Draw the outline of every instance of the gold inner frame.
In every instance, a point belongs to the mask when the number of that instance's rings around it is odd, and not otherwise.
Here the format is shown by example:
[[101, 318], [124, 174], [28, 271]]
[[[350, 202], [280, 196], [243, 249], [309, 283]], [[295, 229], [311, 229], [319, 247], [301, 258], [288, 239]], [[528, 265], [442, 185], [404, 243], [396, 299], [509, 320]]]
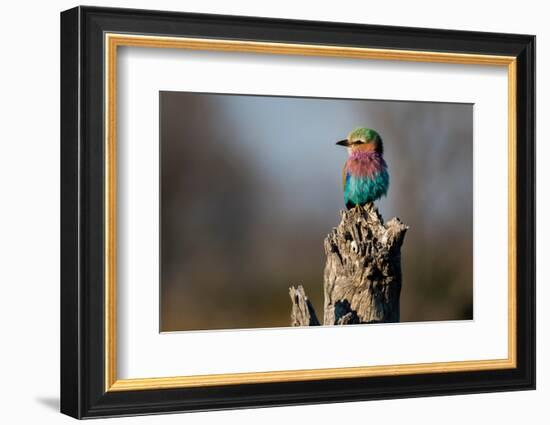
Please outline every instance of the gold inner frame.
[[[170, 37], [105, 33], [105, 188], [105, 347], [105, 391], [121, 391], [278, 382], [413, 374], [504, 369], [516, 368], [516, 284], [516, 143], [516, 57], [504, 56], [384, 49], [379, 49], [317, 45]], [[444, 362], [316, 369], [163, 377], [118, 379], [116, 369], [116, 262], [116, 162], [117, 50], [119, 46], [241, 52], [292, 55], [315, 56], [419, 62], [505, 66], [508, 73], [508, 357], [504, 359]]]

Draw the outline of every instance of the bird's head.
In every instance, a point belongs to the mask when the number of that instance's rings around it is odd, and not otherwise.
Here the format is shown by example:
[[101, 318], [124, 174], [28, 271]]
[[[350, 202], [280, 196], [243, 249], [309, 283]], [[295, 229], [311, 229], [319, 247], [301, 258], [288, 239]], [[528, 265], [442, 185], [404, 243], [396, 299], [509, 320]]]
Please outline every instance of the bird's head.
[[347, 147], [350, 154], [358, 151], [383, 153], [383, 145], [381, 137], [375, 130], [365, 127], [355, 128], [352, 132], [350, 132], [347, 138], [336, 143], [337, 145]]

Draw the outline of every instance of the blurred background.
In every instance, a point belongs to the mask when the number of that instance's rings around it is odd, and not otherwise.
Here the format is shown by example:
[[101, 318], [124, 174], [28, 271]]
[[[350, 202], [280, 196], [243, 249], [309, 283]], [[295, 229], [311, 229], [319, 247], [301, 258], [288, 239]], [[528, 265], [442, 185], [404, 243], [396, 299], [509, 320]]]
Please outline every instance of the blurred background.
[[319, 316], [323, 315], [324, 238], [340, 221], [339, 210], [344, 208], [341, 173], [347, 154], [345, 149], [334, 145], [357, 126], [376, 128], [384, 141], [385, 157], [390, 173], [389, 195], [376, 203], [386, 221], [396, 215], [410, 226], [402, 250], [403, 286], [401, 296], [401, 321], [465, 320], [473, 318], [473, 135], [472, 104], [458, 104], [207, 94], [179, 92], [160, 92], [161, 146], [161, 331], [223, 329], [289, 326], [290, 320], [289, 285], [303, 285]]

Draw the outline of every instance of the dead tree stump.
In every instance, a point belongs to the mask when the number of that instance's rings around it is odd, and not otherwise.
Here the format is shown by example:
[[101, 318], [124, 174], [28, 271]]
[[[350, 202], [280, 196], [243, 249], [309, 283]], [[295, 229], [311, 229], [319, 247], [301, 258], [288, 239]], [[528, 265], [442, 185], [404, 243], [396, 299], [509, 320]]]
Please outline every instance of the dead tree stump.
[[291, 321], [291, 326], [315, 326], [320, 324], [311, 303], [308, 299], [302, 286], [300, 285], [297, 289], [293, 287], [290, 288], [290, 296], [293, 302], [292, 306]]
[[[356, 207], [348, 211], [341, 211], [341, 223], [326, 237], [324, 244], [326, 259], [324, 274], [324, 325], [336, 325], [399, 322], [399, 304], [402, 281], [400, 250], [408, 227], [395, 217], [386, 224], [374, 204], [368, 204], [364, 207]], [[301, 286], [289, 288], [292, 303], [291, 326], [312, 326], [320, 324], [313, 308]]]

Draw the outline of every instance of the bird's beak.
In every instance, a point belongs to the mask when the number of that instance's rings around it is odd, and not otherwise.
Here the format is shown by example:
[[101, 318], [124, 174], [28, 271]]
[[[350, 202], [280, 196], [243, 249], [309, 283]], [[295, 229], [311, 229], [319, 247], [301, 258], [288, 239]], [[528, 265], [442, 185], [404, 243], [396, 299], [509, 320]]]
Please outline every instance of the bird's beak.
[[335, 144], [337, 145], [346, 147], [350, 146], [350, 144], [348, 140], [346, 139], [339, 141]]

